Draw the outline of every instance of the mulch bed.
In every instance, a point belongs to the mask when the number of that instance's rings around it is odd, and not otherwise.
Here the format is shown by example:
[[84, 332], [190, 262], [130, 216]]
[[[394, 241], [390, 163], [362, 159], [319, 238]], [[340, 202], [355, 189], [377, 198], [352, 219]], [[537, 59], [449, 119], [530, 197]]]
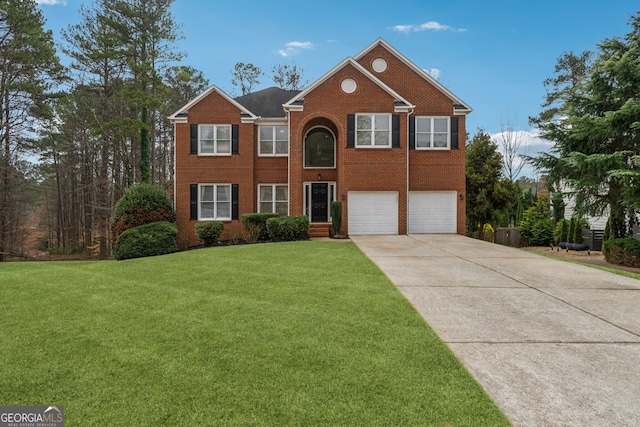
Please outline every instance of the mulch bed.
[[578, 251], [559, 249], [556, 246], [553, 250], [549, 247], [525, 247], [521, 249], [531, 252], [539, 253], [563, 259], [578, 261], [583, 263], [592, 264], [609, 268], [633, 273], [640, 274], [640, 268], [627, 267], [608, 263], [600, 251]]

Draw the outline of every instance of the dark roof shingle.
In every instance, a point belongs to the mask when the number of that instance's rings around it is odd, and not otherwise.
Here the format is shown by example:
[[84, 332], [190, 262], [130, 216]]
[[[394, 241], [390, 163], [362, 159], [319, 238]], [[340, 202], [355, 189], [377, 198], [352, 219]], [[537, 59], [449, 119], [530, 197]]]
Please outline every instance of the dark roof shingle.
[[235, 98], [234, 100], [257, 116], [264, 117], [284, 117], [286, 116], [282, 106], [284, 104], [297, 95], [301, 91], [293, 90], [286, 90], [275, 87], [272, 87]]

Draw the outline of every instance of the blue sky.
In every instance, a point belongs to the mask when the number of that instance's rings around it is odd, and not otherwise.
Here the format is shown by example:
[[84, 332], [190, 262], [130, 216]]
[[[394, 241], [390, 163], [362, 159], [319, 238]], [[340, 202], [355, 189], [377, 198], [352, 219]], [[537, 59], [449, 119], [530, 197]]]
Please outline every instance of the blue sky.
[[[640, 7], [629, 0], [557, 0], [553, 1], [479, 0], [436, 1], [426, 0], [382, 1], [337, 1], [333, 0], [285, 2], [281, 1], [175, 0], [172, 10], [185, 38], [178, 43], [178, 48], [186, 54], [183, 63], [201, 70], [209, 82], [233, 94], [230, 71], [236, 62], [252, 63], [267, 72], [276, 64], [296, 64], [304, 69], [306, 79], [314, 81], [348, 56], [354, 56], [379, 37], [383, 38], [417, 65], [428, 71], [475, 110], [467, 118], [467, 130], [473, 135], [479, 127], [493, 134], [500, 132], [501, 124], [509, 123], [526, 133], [528, 155], [546, 148], [544, 142], [535, 139], [535, 129], [530, 128], [527, 117], [539, 114], [544, 95], [543, 81], [552, 76], [556, 60], [563, 52], [594, 50], [603, 39], [627, 34], [629, 19]], [[73, 0], [39, 0], [49, 27], [58, 41], [60, 29], [77, 22], [80, 4], [90, 5], [91, 1]], [[264, 76], [259, 89], [274, 85], [268, 76]]]

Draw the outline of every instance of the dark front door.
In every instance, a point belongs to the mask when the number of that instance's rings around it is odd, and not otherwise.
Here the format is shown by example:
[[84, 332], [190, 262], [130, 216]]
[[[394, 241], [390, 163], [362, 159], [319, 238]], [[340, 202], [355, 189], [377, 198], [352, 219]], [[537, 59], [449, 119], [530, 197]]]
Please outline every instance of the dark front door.
[[313, 183], [311, 186], [311, 222], [328, 222], [328, 183]]

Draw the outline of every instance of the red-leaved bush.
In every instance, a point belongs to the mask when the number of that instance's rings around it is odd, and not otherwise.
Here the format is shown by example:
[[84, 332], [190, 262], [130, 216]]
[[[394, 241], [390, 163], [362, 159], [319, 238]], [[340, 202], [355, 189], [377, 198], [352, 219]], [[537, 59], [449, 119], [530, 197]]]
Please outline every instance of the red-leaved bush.
[[114, 246], [121, 233], [128, 229], [150, 223], [157, 222], [166, 222], [173, 223], [176, 221], [176, 217], [171, 200], [167, 193], [162, 188], [146, 184], [136, 184], [126, 190], [124, 195], [118, 202], [115, 207], [111, 223], [111, 227], [112, 241]]

